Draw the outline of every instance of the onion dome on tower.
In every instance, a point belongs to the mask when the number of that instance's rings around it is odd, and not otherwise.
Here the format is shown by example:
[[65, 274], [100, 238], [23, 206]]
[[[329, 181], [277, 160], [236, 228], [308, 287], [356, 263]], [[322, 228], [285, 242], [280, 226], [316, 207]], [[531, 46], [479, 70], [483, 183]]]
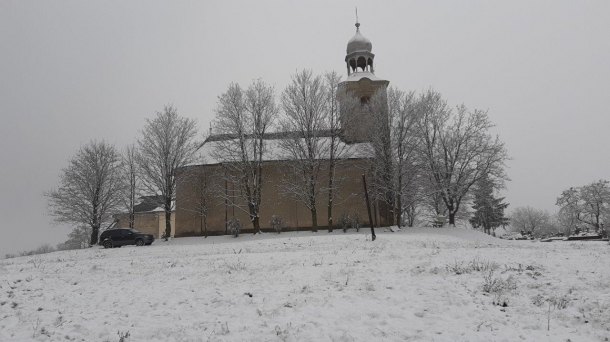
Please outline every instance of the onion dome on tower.
[[356, 33], [349, 41], [347, 45], [346, 56], [345, 60], [347, 65], [348, 76], [357, 72], [367, 72], [374, 73], [373, 63], [374, 55], [372, 52], [372, 42], [366, 38], [359, 31], [360, 23], [355, 23], [356, 29]]

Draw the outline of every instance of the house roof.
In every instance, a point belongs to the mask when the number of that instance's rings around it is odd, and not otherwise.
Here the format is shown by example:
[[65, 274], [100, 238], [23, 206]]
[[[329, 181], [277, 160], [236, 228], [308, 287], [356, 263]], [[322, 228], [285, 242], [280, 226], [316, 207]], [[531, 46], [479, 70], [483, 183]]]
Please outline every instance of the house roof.
[[140, 197], [140, 203], [134, 206], [134, 213], [155, 212], [160, 212], [164, 210], [161, 204], [163, 201], [163, 197], [160, 195], [153, 195], [149, 196], [144, 196]]

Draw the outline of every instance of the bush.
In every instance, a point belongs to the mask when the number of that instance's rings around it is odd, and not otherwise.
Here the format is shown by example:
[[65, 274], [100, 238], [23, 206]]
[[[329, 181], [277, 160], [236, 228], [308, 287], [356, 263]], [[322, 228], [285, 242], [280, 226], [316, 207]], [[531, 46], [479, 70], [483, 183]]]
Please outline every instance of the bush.
[[350, 216], [349, 215], [349, 219], [351, 228], [354, 228], [358, 232], [360, 228], [361, 222], [359, 217], [358, 214], [354, 214]]
[[117, 334], [119, 337], [119, 342], [126, 342], [126, 341], [130, 336], [130, 332], [128, 331], [126, 332], [118, 331]]
[[532, 298], [532, 303], [538, 307], [542, 307], [546, 302], [548, 306], [547, 309], [547, 331], [551, 330], [550, 329], [551, 314], [555, 309], [561, 310], [567, 308], [570, 300], [567, 296], [557, 296], [545, 297], [540, 294], [538, 294]]
[[474, 258], [470, 263], [470, 268], [474, 271], [482, 272], [486, 272], [493, 271], [499, 268], [498, 264], [492, 261], [486, 260], [479, 260], [478, 258]]
[[506, 300], [504, 300], [504, 295], [508, 292], [516, 290], [517, 286], [516, 282], [512, 276], [505, 279], [500, 277], [494, 277], [494, 269], [488, 269], [484, 274], [483, 280], [484, 280], [482, 288], [484, 292], [488, 293], [494, 296], [494, 304], [500, 305], [501, 302], [506, 307]]
[[351, 223], [349, 215], [345, 213], [342, 213], [339, 219], [339, 223], [343, 231], [346, 232]]
[[467, 265], [464, 264], [464, 262], [455, 260], [454, 263], [450, 263], [445, 265], [445, 269], [450, 273], [452, 273], [458, 275], [469, 273], [473, 270]]
[[361, 222], [360, 217], [356, 214], [348, 214], [344, 213], [340, 215], [339, 222], [338, 222], [344, 232], [345, 232], [350, 228], [356, 229], [358, 232], [361, 226]]
[[477, 258], [473, 258], [470, 262], [466, 263], [462, 261], [455, 260], [454, 263], [446, 264], [445, 269], [449, 272], [457, 275], [466, 274], [473, 272], [488, 272], [493, 271], [499, 268], [498, 264], [492, 261], [485, 260], [481, 260]]
[[284, 221], [282, 217], [281, 216], [273, 215], [270, 222], [271, 227], [279, 234], [282, 230], [284, 227]]
[[13, 258], [20, 256], [28, 256], [44, 254], [56, 251], [57, 249], [48, 244], [44, 244], [33, 250], [21, 252], [17, 254], [13, 253], [4, 254], [6, 259]]
[[242, 227], [241, 223], [237, 218], [233, 218], [228, 221], [228, 229], [232, 236], [233, 235], [234, 237], [238, 237]]

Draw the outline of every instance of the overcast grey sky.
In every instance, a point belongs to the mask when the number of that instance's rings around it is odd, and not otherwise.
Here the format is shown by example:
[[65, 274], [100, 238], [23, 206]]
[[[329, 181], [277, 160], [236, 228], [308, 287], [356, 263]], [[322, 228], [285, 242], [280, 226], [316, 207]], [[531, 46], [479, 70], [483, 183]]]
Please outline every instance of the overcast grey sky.
[[442, 93], [451, 104], [487, 109], [512, 158], [508, 171], [511, 180], [505, 193], [512, 207], [528, 205], [553, 211], [556, 198], [563, 189], [610, 177], [610, 159], [607, 151], [610, 123], [610, 1], [218, 1], [48, 1], [0, 0], [0, 190], [0, 254], [34, 248], [46, 241], [53, 244], [63, 241], [69, 228], [52, 225], [42, 193], [56, 186], [61, 169], [80, 146], [92, 139], [104, 139], [121, 147], [134, 142], [144, 121], [169, 102], [174, 104], [182, 115], [195, 118], [203, 131], [213, 116], [217, 96], [234, 80], [245, 85], [259, 77], [275, 85], [279, 93], [289, 81], [291, 74], [305, 67], [318, 72], [335, 70], [345, 75], [345, 47], [355, 30], [354, 6], [358, 6], [362, 34], [371, 40], [376, 58], [375, 74], [399, 89], [420, 91], [431, 86]]

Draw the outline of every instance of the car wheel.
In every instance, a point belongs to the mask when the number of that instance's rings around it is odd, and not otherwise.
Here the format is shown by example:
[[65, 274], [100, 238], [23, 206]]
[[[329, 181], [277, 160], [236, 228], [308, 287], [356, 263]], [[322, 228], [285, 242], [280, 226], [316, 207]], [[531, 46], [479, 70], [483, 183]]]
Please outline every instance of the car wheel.
[[113, 246], [112, 242], [109, 240], [107, 240], [103, 242], [103, 247], [106, 248], [112, 248]]
[[136, 246], [142, 246], [144, 245], [144, 241], [142, 239], [138, 239], [137, 241], [136, 239]]

